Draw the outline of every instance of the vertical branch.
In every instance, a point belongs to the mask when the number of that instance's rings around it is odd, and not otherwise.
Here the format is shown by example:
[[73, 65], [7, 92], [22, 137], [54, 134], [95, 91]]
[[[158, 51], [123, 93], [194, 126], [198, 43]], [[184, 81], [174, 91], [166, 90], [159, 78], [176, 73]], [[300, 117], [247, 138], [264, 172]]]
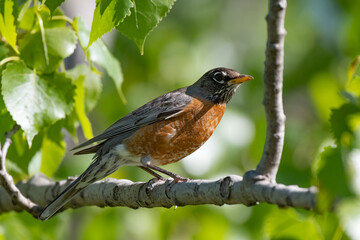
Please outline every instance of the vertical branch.
[[282, 95], [283, 79], [284, 57], [284, 39], [286, 32], [284, 25], [286, 7], [287, 3], [286, 0], [269, 0], [269, 12], [266, 18], [267, 22], [267, 27], [268, 37], [266, 51], [265, 69], [264, 76], [265, 94], [263, 103], [265, 107], [267, 124], [266, 140], [262, 157], [256, 169], [257, 173], [266, 176], [271, 181], [275, 181], [276, 176], [282, 153], [284, 140], [285, 128], [285, 117], [283, 109]]
[[27, 211], [35, 217], [37, 217], [39, 211], [38, 206], [29, 199], [24, 196], [16, 186], [13, 179], [11, 175], [7, 172], [5, 163], [6, 159], [7, 152], [11, 144], [11, 137], [20, 129], [19, 125], [15, 124], [11, 130], [5, 134], [5, 139], [3, 147], [0, 146], [0, 182], [2, 186], [7, 192], [11, 198], [12, 204], [20, 206], [20, 208]]

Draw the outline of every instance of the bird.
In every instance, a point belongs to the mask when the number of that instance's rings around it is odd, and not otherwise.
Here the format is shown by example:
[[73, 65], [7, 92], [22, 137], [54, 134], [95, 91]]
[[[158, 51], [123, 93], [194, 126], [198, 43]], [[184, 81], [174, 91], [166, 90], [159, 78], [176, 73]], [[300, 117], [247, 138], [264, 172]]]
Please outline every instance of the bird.
[[239, 73], [235, 70], [223, 67], [218, 67], [208, 71], [193, 84], [170, 92], [156, 98], [123, 117], [97, 136], [79, 145], [71, 150], [86, 148], [74, 153], [75, 155], [95, 153], [93, 161], [85, 171], [40, 212], [39, 218], [44, 221], [51, 217], [76, 195], [90, 184], [107, 176], [114, 172], [121, 166], [137, 166], [158, 178], [163, 178], [157, 172], [170, 176], [176, 183], [189, 180], [159, 167], [160, 166], [176, 162], [189, 155], [203, 145], [211, 136], [224, 114], [227, 104], [241, 84], [254, 78], [249, 75]]

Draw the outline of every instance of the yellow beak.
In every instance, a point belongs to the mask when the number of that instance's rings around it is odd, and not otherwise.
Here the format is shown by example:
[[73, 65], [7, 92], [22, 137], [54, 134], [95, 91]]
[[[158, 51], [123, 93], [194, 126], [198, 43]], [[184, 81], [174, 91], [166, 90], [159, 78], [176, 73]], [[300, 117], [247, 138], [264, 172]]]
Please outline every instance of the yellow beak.
[[253, 79], [253, 77], [249, 75], [240, 74], [240, 76], [236, 78], [229, 81], [228, 82], [228, 83], [233, 84], [239, 84], [247, 81]]

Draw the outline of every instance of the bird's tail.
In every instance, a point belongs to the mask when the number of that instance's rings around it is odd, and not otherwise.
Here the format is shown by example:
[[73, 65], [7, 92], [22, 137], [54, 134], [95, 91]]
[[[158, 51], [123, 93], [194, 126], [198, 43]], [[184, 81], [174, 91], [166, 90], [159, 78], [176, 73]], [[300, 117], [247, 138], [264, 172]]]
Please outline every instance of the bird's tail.
[[117, 170], [121, 166], [119, 165], [109, 164], [109, 162], [115, 163], [111, 161], [106, 161], [106, 159], [100, 159], [98, 158], [73, 182], [61, 193], [49, 204], [45, 208], [40, 214], [39, 218], [44, 221], [51, 217], [68, 202], [77, 194], [82, 190], [92, 183], [105, 177]]

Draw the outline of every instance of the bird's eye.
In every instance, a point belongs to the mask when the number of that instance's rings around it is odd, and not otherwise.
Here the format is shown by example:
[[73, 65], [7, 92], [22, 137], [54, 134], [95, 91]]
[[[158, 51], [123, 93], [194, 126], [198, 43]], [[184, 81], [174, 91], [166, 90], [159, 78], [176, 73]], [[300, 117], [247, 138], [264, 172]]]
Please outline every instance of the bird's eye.
[[213, 77], [213, 80], [217, 82], [222, 84], [224, 83], [224, 79], [225, 73], [223, 72], [216, 72]]

